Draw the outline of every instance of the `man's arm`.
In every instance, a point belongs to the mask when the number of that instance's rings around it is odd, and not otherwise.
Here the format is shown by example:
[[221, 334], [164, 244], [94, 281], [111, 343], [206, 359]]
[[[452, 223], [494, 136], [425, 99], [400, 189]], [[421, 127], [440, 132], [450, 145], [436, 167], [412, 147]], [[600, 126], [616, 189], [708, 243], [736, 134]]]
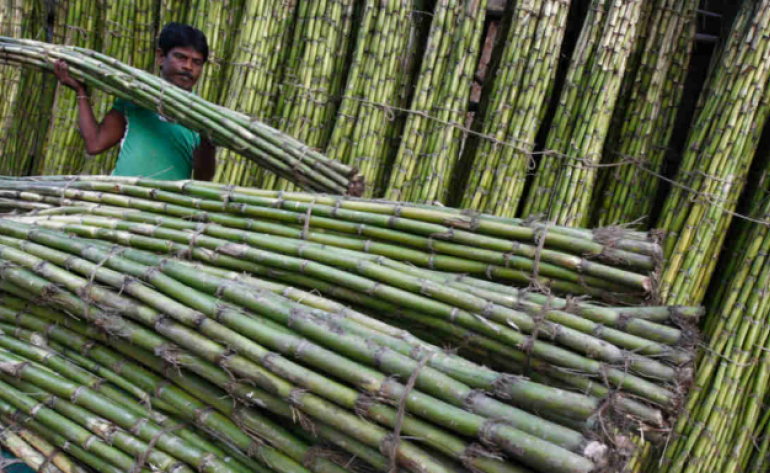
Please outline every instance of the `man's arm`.
[[124, 135], [126, 124], [125, 118], [121, 112], [113, 110], [106, 114], [101, 123], [96, 121], [87, 90], [83, 84], [75, 80], [69, 74], [67, 62], [60, 60], [54, 66], [54, 72], [56, 76], [63, 84], [76, 92], [79, 112], [78, 120], [80, 133], [84, 140], [87, 153], [91, 155], [100, 154], [118, 144]]
[[201, 136], [201, 141], [198, 147], [194, 150], [193, 157], [193, 175], [194, 179], [206, 181], [211, 181], [214, 177], [216, 169], [216, 147], [207, 139]]

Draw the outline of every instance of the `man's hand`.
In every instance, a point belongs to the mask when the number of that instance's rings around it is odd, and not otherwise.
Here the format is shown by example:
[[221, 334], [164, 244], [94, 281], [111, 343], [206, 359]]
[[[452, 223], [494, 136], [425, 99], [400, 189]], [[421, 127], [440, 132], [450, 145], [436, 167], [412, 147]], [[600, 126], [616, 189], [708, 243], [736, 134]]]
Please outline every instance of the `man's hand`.
[[73, 90], [79, 95], [87, 95], [85, 85], [71, 77], [69, 73], [68, 64], [59, 58], [54, 65], [54, 74], [61, 83]]
[[61, 83], [76, 92], [78, 97], [78, 121], [80, 133], [84, 140], [86, 152], [90, 155], [100, 154], [118, 144], [124, 135], [126, 127], [126, 119], [121, 113], [114, 109], [107, 113], [101, 123], [97, 122], [91, 105], [85, 85], [70, 76], [67, 63], [58, 59], [54, 65], [54, 74]]

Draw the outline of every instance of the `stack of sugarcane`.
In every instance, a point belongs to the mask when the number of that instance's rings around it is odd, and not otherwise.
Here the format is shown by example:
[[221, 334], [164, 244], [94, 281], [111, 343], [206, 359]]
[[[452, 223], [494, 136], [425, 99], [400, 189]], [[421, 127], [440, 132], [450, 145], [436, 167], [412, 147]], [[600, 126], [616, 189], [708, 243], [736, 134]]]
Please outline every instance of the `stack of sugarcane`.
[[226, 86], [225, 80], [226, 69], [233, 47], [237, 26], [240, 22], [245, 0], [160, 0], [160, 28], [172, 21], [190, 25], [202, 31], [206, 36], [209, 49], [209, 58], [198, 83], [195, 91], [208, 102], [222, 103], [220, 93]]
[[550, 99], [546, 94], [554, 81], [570, 3], [560, 0], [528, 0], [509, 10], [506, 20], [507, 33], [502, 34], [497, 50], [499, 64], [493, 70], [491, 85], [484, 93], [481, 115], [475, 121], [475, 130], [487, 136], [481, 139], [472, 134], [464, 152], [463, 163], [455, 172], [464, 174], [457, 179], [458, 183], [468, 182], [456, 191], [463, 197], [458, 202], [461, 207], [507, 217], [516, 215], [532, 157], [533, 144], [541, 123], [540, 118]]
[[742, 458], [745, 472], [758, 473], [769, 470], [770, 464], [770, 410], [767, 405], [770, 405], [770, 393], [764, 400], [762, 407], [761, 417], [752, 436], [754, 443], [749, 448], [755, 447]]
[[[19, 92], [21, 68], [8, 65], [4, 66], [0, 65], [0, 86], [4, 92], [0, 100], [0, 159], [4, 159], [0, 163], [14, 162], [8, 158], [6, 148], [7, 134], [12, 122], [15, 105]], [[23, 5], [19, 3], [10, 1], [0, 3], [0, 35], [7, 36], [22, 37]], [[3, 173], [9, 175], [16, 175], [13, 167], [0, 164]]]
[[[121, 2], [106, 2], [102, 14], [103, 43], [102, 52], [107, 55], [136, 68], [151, 71], [154, 66], [155, 51], [157, 6], [154, 0], [133, 0]], [[86, 174], [110, 174], [115, 167], [119, 150], [117, 146], [108, 152], [95, 156], [88, 156], [79, 172]], [[115, 98], [106, 93], [97, 90], [91, 101], [98, 121], [112, 108]]]
[[[161, 28], [165, 25], [171, 22], [184, 22], [188, 16], [188, 10], [195, 7], [190, 0], [159, 0], [159, 24]], [[204, 14], [206, 12], [198, 12]]]
[[[75, 219], [71, 232], [82, 222], [102, 228], [96, 234], [115, 237], [124, 231], [173, 240], [177, 245], [166, 247], [167, 251], [181, 251], [192, 243], [216, 252], [201, 252], [209, 262], [219, 262], [224, 255], [252, 258], [259, 264], [228, 269], [243, 269], [291, 284], [300, 284], [381, 312], [384, 316], [416, 322], [464, 336], [479, 332], [481, 340], [497, 340], [497, 346], [490, 348], [507, 357], [514, 352], [520, 361], [527, 357], [522, 347], [528, 339], [517, 330], [538, 331], [538, 316], [517, 316], [519, 293], [494, 282], [457, 274], [466, 273], [522, 284], [548, 285], [559, 291], [608, 296], [607, 290], [649, 290], [650, 278], [576, 257], [557, 249], [570, 247], [581, 254], [591, 252], [607, 262], [624, 260], [631, 266], [653, 264], [653, 258], [629, 250], [648, 252], [655, 246], [637, 239], [616, 239], [615, 248], [578, 237], [561, 228], [528, 228], [486, 219], [467, 219], [443, 210], [359, 201], [344, 201], [288, 195], [265, 197], [247, 189], [229, 193], [226, 188], [202, 184], [180, 185], [153, 181], [113, 180], [86, 181], [4, 182], [6, 199], [17, 197], [32, 203], [71, 206], [63, 212], [89, 214]], [[666, 356], [667, 347], [652, 347], [635, 336], [650, 337], [665, 345], [683, 343], [688, 337], [655, 324], [652, 332], [662, 329], [666, 334], [660, 339], [645, 328], [626, 339], [613, 328], [599, 336], [650, 356]], [[625, 326], [617, 311], [587, 316], [594, 320], [578, 322], [557, 311], [544, 316], [556, 324], [566, 324], [571, 335], [559, 342], [572, 346], [569, 337], [583, 338], [601, 323]], [[665, 389], [659, 390], [642, 380], [637, 394], [664, 405], [673, 403], [675, 395]], [[598, 373], [602, 365], [581, 356], [558, 366]], [[626, 282], [607, 285], [601, 275], [613, 273]], [[547, 343], [542, 351], [535, 355], [555, 363]], [[619, 362], [618, 355], [602, 350], [606, 362]], [[675, 354], [676, 363], [685, 362], [689, 355]], [[246, 241], [258, 250], [227, 242]], [[211, 222], [205, 226], [185, 220], [191, 218]], [[622, 372], [613, 371], [613, 379], [620, 383]], [[222, 214], [228, 211], [244, 214], [248, 218]], [[655, 374], [670, 380], [673, 372]], [[271, 236], [262, 240], [251, 231]], [[345, 271], [356, 273], [359, 277], [344, 276]], [[437, 306], [425, 297], [441, 300]], [[586, 354], [595, 348], [581, 347]], [[549, 300], [540, 298], [536, 306]]]
[[[53, 78], [39, 72], [0, 64], [0, 86], [3, 92], [0, 98], [0, 173], [7, 175], [23, 175], [36, 174], [36, 168], [50, 120], [55, 83]], [[37, 1], [8, 0], [0, 4], [0, 33], [17, 37], [44, 39], [45, 20], [49, 13], [45, 3]], [[51, 30], [52, 35], [51, 40], [58, 41], [63, 33], [63, 28], [56, 24]]]
[[745, 2], [732, 29], [730, 38], [713, 68], [701, 101], [702, 107], [695, 117], [676, 179], [681, 184], [672, 187], [656, 226], [666, 231], [664, 250], [666, 262], [661, 280], [662, 296], [671, 304], [699, 302], [704, 298], [739, 197], [750, 165], [756, 153], [760, 135], [770, 110], [767, 96], [770, 76], [770, 1]]
[[[193, 181], [185, 185], [137, 178], [123, 179], [106, 176], [70, 176], [39, 180], [1, 181], [0, 188], [23, 190], [22, 198], [30, 202], [56, 204], [61, 198], [79, 209], [84, 204], [89, 212], [101, 212], [99, 204], [116, 205], [184, 218], [211, 218], [219, 224], [241, 227], [247, 223], [210, 214], [234, 211], [251, 215], [251, 225], [257, 225], [257, 217], [265, 220], [259, 231], [289, 239], [275, 247], [302, 253], [306, 259], [304, 239], [315, 244], [338, 247], [361, 259], [421, 277], [432, 277], [433, 270], [462, 273], [497, 281], [551, 288], [561, 293], [584, 294], [603, 299], [637, 302], [654, 299], [656, 290], [654, 277], [660, 249], [653, 236], [615, 229], [575, 232], [563, 227], [517, 224], [476, 216], [466, 216], [435, 208], [408, 207], [401, 204], [350, 200], [306, 194], [286, 194], [242, 188], [229, 193], [226, 186]], [[393, 263], [391, 259], [406, 260], [423, 270]], [[344, 263], [356, 270], [358, 261]], [[45, 199], [34, 198], [36, 194], [46, 195]], [[276, 220], [284, 221], [287, 225], [276, 225]], [[331, 256], [327, 263], [338, 264]], [[185, 228], [196, 228], [197, 224], [191, 223]], [[351, 210], [342, 211], [339, 207], [344, 205]]]
[[[0, 38], [0, 61], [50, 70], [55, 60], [62, 59], [69, 63], [71, 75], [89, 85], [149, 109], [156, 109], [161, 113], [191, 129], [209, 137], [218, 145], [237, 151], [267, 169], [275, 171], [308, 189], [342, 194], [357, 192], [361, 185], [360, 178], [354, 169], [326, 157], [297, 140], [243, 114], [207, 102], [196, 95], [185, 91], [151, 74], [128, 66], [104, 55], [87, 49], [48, 45], [44, 43], [6, 38]], [[77, 127], [73, 126], [70, 131], [77, 134]]]
[[611, 134], [605, 147], [603, 163], [608, 164], [634, 159], [626, 164], [600, 171], [600, 180], [594, 193], [594, 222], [600, 226], [631, 222], [649, 216], [661, 181], [643, 169], [659, 174], [667, 153], [682, 95], [694, 42], [695, 28], [695, 13], [699, 3], [695, 0], [659, 0], [651, 6], [651, 13], [643, 33], [647, 36], [638, 43], [643, 48], [639, 68], [626, 75], [625, 80], [631, 84], [628, 91], [624, 93], [625, 103], [616, 110], [616, 132]]
[[[57, 82], [50, 126], [45, 139], [43, 154], [37, 171], [42, 174], [51, 175], [79, 173], [87, 157], [82, 137], [79, 132], [78, 121], [79, 100], [75, 93]], [[53, 2], [53, 19], [65, 32], [60, 44], [97, 50], [101, 48], [103, 38], [101, 25], [102, 13], [106, 4], [98, 0], [66, 0], [59, 2]]]
[[542, 214], [555, 223], [568, 226], [584, 226], [588, 224], [590, 203], [602, 150], [610, 127], [612, 114], [619, 94], [628, 58], [632, 50], [643, 2], [639, 0], [592, 0], [586, 19], [573, 56], [557, 110], [545, 144], [546, 152], [542, 157], [524, 206], [524, 215]]
[[[273, 124], [283, 69], [289, 49], [290, 32], [297, 1], [274, 0], [269, 2], [253, 0], [246, 0], [241, 21], [237, 31], [230, 63], [226, 71], [227, 75], [221, 95], [221, 102], [225, 107], [245, 113], [254, 119]], [[260, 185], [261, 170], [256, 164], [228, 150], [219, 150], [217, 170], [215, 181], [237, 185]]]
[[452, 173], [459, 156], [467, 114], [472, 82], [476, 69], [487, 4], [486, 0], [437, 0], [435, 4], [430, 31], [408, 116], [385, 194], [388, 199], [415, 202], [447, 202]]
[[[1, 180], [3, 199], [52, 206], [47, 209], [0, 219], [0, 288], [10, 294], [0, 300], [0, 319], [9, 326], [0, 339], [0, 368], [5, 370], [0, 399], [27, 412], [42, 400], [19, 401], [21, 393], [45, 391], [45, 407], [74, 422], [95, 414], [131, 439], [140, 453], [151, 438], [176, 438], [167, 425], [139, 419], [142, 406], [114, 408], [107, 391], [97, 392], [94, 378], [70, 376], [61, 359], [12, 340], [34, 330], [71, 349], [62, 355], [78, 363], [78, 351], [109, 372], [139, 388], [134, 404], [144, 401], [179, 419], [216, 432], [239, 452], [249, 453], [250, 439], [233, 438], [225, 422], [245, 423], [261, 412], [232, 403], [227, 394], [279, 417], [292, 418], [325, 439], [327, 425], [342, 448], [368, 451], [376, 471], [387, 471], [391, 461], [412, 472], [450, 472], [460, 465], [481, 472], [519, 471], [518, 462], [542, 472], [592, 472], [614, 459], [629, 429], [663, 429], [677, 406], [693, 353], [688, 319], [699, 314], [695, 308], [644, 307], [612, 308], [511, 287], [445, 269], [475, 266], [471, 255], [492, 256], [492, 246], [506, 242], [513, 253], [529, 248], [516, 238], [540, 241], [541, 273], [557, 255], [548, 248], [575, 245], [612, 259], [651, 244], [617, 235], [616, 248], [579, 238], [580, 232], [558, 227], [536, 230], [484, 216], [469, 221], [456, 213], [435, 208], [319, 197], [284, 193], [279, 198], [263, 197], [266, 192], [200, 183], [74, 177], [67, 179]], [[485, 368], [377, 320], [385, 317], [471, 344], [503, 370]], [[250, 421], [248, 431], [291, 460], [307, 458], [266, 422]], [[170, 450], [182, 440], [157, 441], [156, 452], [200, 468], [194, 449]], [[542, 384], [507, 373], [525, 372], [542, 379]], [[604, 264], [583, 261], [580, 268], [593, 271]], [[491, 278], [505, 270], [485, 262]], [[510, 253], [506, 257], [513, 265], [526, 259]], [[133, 375], [134, 368], [163, 375]], [[327, 293], [331, 299], [292, 286]], [[201, 412], [222, 414], [216, 420]], [[419, 444], [399, 435], [421, 438]], [[467, 257], [445, 255], [464, 251]], [[426, 244], [433, 252], [417, 250]]]
[[405, 104], [404, 97], [400, 94], [401, 84], [410, 77], [404, 72], [404, 61], [412, 61], [407, 55], [414, 52], [408, 48], [412, 25], [411, 14], [413, 7], [410, 0], [367, 0], [364, 4], [348, 79], [327, 150], [328, 156], [351, 165], [360, 170], [368, 184], [365, 195], [378, 195], [387, 160], [393, 153], [393, 144], [391, 139], [397, 125], [396, 114], [391, 107], [401, 109]]
[[26, 464], [36, 472], [45, 473], [90, 473], [92, 470], [83, 467], [73, 460], [71, 456], [59, 449], [19, 421], [8, 415], [4, 416], [0, 415], [0, 444], [15, 456], [16, 460], [4, 460], [3, 467], [13, 469], [11, 465]]
[[[335, 115], [347, 76], [349, 51], [352, 46], [355, 2], [351, 0], [310, 0], [299, 2], [293, 28], [293, 36], [281, 85], [279, 102], [276, 111], [277, 127], [313, 149], [324, 150], [330, 137]], [[276, 176], [266, 174], [262, 179], [262, 187], [284, 190], [293, 190], [293, 183], [286, 180], [276, 180]]]
[[[770, 285], [770, 261], [767, 256], [770, 245], [770, 226], [750, 221], [736, 226], [730, 247], [723, 255], [721, 276], [714, 281], [715, 292], [708, 302], [708, 316], [704, 325], [704, 335], [708, 340], [707, 348], [701, 354], [695, 378], [695, 386], [686, 401], [684, 413], [677, 423], [661, 460], [652, 457], [647, 472], [663, 473], [708, 471], [717, 473], [743, 471], [758, 472], [767, 471], [767, 400], [770, 395], [770, 307], [767, 296]], [[749, 201], [750, 215], [754, 220], [767, 222], [770, 217], [770, 188], [767, 166], [758, 191]], [[738, 19], [738, 24], [748, 18]], [[750, 13], [748, 8], [742, 15]]]

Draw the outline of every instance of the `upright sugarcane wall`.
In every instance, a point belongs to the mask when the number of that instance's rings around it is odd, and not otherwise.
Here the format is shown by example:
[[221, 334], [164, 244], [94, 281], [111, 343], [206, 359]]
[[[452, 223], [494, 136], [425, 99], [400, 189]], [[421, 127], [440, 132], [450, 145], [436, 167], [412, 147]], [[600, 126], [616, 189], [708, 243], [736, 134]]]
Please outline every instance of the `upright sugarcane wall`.
[[[169, 21], [189, 22], [206, 32], [213, 54], [196, 92], [206, 99], [247, 114], [295, 136], [334, 159], [359, 167], [366, 178], [366, 196], [423, 203], [438, 202], [506, 218], [538, 218], [562, 226], [636, 225], [664, 230], [664, 259], [660, 273], [660, 299], [671, 305], [705, 304], [703, 353], [696, 368], [695, 387], [663, 453], [647, 445], [631, 469], [645, 472], [767, 471], [770, 438], [768, 363], [770, 324], [767, 320], [767, 160], [760, 142], [770, 108], [770, 1], [742, 0], [735, 20], [726, 15], [708, 72], [692, 63], [704, 46], [695, 39], [706, 30], [700, 0], [519, 0], [504, 2], [473, 0], [134, 0], [125, 2], [1, 0], [0, 34], [89, 47], [146, 70], [154, 69], [154, 42], [161, 27]], [[76, 97], [42, 73], [0, 65], [0, 175], [109, 174], [118, 152], [88, 157], [76, 129]], [[216, 182], [290, 191], [294, 186], [230, 151], [219, 150]], [[486, 34], [497, 30], [491, 61], [482, 79], [479, 64]], [[474, 353], [492, 360], [511, 355], [495, 349], [494, 339], [484, 339]], [[92, 98], [98, 116], [108, 111], [113, 99], [99, 92]], [[431, 328], [412, 320], [414, 330], [430, 338]], [[474, 86], [483, 90], [478, 104], [470, 99]]]

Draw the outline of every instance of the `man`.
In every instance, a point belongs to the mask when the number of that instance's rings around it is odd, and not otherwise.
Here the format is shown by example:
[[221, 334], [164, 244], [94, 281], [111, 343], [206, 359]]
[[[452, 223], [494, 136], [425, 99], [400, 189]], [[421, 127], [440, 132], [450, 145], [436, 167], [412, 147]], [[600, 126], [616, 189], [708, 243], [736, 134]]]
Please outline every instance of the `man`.
[[[215, 147], [210, 141], [196, 133], [162, 116], [155, 110], [148, 110], [119, 98], [100, 123], [96, 121], [88, 92], [85, 86], [71, 77], [66, 63], [60, 60], [55, 64], [54, 72], [59, 81], [76, 92], [79, 111], [79, 130], [85, 142], [86, 151], [91, 155], [98, 155], [120, 143], [121, 147], [116, 167], [112, 174], [118, 176], [140, 176], [166, 180], [179, 180], [193, 178], [200, 180], [211, 180], [215, 172]], [[204, 33], [190, 26], [170, 22], [161, 32], [156, 53], [162, 79], [190, 92], [199, 79], [209, 55], [207, 41]]]

